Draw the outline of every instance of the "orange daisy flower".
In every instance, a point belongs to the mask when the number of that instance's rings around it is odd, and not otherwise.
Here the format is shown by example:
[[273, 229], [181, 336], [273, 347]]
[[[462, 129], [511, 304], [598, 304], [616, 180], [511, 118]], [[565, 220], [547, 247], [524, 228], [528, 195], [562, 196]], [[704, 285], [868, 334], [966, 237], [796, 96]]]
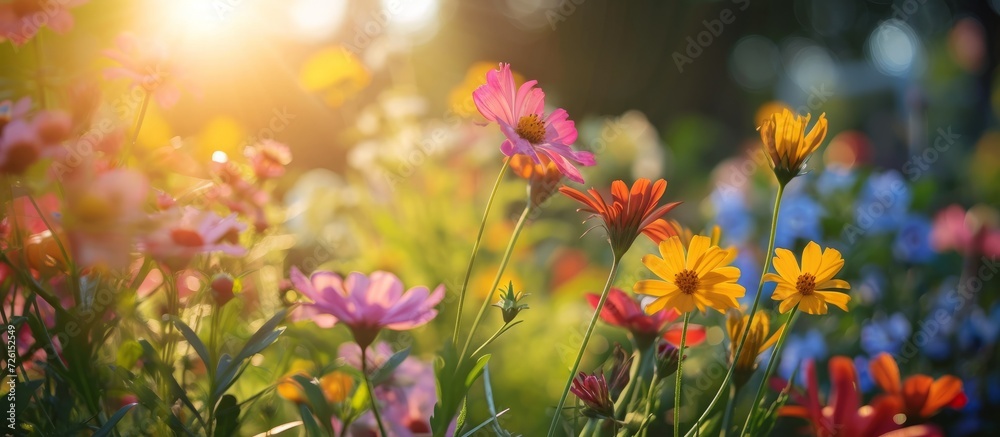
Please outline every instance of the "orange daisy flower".
[[653, 183], [648, 179], [641, 178], [634, 183], [630, 190], [623, 181], [617, 180], [612, 183], [612, 201], [608, 204], [598, 191], [592, 188], [588, 190], [589, 196], [578, 190], [568, 187], [560, 187], [561, 193], [585, 205], [577, 211], [592, 213], [589, 218], [600, 217], [608, 234], [608, 238], [615, 256], [619, 259], [626, 253], [641, 232], [657, 244], [662, 241], [677, 234], [674, 228], [661, 217], [681, 203], [675, 202], [657, 207], [657, 203], [664, 193], [668, 183], [662, 178]]

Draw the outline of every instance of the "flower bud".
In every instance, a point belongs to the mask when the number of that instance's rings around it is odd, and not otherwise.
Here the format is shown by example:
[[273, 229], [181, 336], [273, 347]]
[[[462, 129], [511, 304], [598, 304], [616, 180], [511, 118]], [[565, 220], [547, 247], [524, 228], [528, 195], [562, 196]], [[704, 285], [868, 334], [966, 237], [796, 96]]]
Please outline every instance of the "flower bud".
[[657, 344], [656, 351], [656, 360], [657, 358], [656, 368], [660, 378], [665, 378], [673, 374], [677, 371], [679, 361], [684, 358], [679, 356], [679, 349], [667, 342], [662, 340]]
[[519, 301], [529, 295], [522, 292], [515, 292], [515, 291], [511, 280], [506, 290], [501, 290], [501, 296], [499, 301], [495, 304], [493, 306], [500, 308], [502, 312], [503, 319], [505, 323], [511, 323], [516, 317], [520, 311], [529, 309], [528, 304], [520, 304]]
[[211, 287], [213, 297], [217, 305], [221, 307], [234, 298], [235, 293], [239, 293], [242, 288], [241, 282], [238, 278], [234, 278], [230, 275], [225, 273], [220, 273], [213, 276], [210, 287]]

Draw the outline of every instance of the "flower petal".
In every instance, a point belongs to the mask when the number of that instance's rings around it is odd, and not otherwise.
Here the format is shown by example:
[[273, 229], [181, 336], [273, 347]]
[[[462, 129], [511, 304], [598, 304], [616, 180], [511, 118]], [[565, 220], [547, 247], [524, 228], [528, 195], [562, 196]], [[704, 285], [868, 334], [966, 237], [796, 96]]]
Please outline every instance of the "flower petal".
[[700, 259], [711, 246], [711, 239], [708, 237], [697, 235], [692, 237], [691, 241], [688, 248], [685, 268], [688, 270], [695, 270], [695, 263], [700, 260]]
[[778, 248], [774, 250], [776, 255], [773, 259], [774, 270], [783, 278], [787, 281], [794, 283], [801, 274], [798, 263], [791, 251], [783, 248]]
[[822, 251], [820, 247], [817, 243], [810, 241], [803, 250], [801, 267], [802, 273], [810, 273], [817, 277], [822, 260]]
[[[925, 417], [929, 417], [945, 406], [949, 406], [953, 405], [955, 400], [964, 396], [962, 381], [958, 378], [950, 375], [945, 375], [937, 380], [931, 385], [926, 403], [921, 411], [921, 415]], [[959, 402], [959, 407], [964, 406], [963, 402]]]
[[640, 294], [646, 294], [654, 296], [665, 296], [679, 292], [679, 288], [675, 285], [669, 282], [657, 280], [641, 280], [636, 283], [633, 288], [633, 291]]
[[901, 393], [900, 373], [896, 361], [890, 354], [884, 352], [873, 358], [869, 363], [869, 370], [872, 378], [881, 389], [890, 394]]
[[848, 311], [847, 305], [851, 298], [847, 293], [845, 293], [834, 291], [815, 291], [815, 294], [819, 295], [825, 303], [831, 304], [836, 306], [844, 311]]

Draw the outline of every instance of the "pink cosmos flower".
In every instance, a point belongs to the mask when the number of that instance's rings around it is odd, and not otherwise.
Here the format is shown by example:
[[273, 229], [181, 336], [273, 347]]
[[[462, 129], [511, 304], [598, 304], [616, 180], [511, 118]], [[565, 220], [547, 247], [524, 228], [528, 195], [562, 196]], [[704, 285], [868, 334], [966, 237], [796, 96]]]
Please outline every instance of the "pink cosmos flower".
[[180, 99], [181, 84], [188, 85], [182, 71], [176, 64], [170, 55], [166, 45], [158, 41], [144, 41], [129, 33], [124, 33], [115, 38], [116, 49], [103, 51], [104, 55], [118, 62], [122, 66], [109, 68], [104, 70], [104, 75], [107, 80], [125, 78], [132, 81], [132, 86], [140, 86], [154, 98], [161, 107], [166, 108], [172, 107]]
[[142, 211], [149, 191], [148, 181], [142, 173], [125, 169], [116, 169], [92, 176], [79, 173], [66, 186], [66, 209], [63, 221], [69, 238], [74, 260], [79, 265], [89, 267], [99, 265], [114, 268], [124, 268], [128, 266], [134, 238], [137, 234], [139, 226], [146, 218]]
[[42, 145], [36, 135], [35, 129], [25, 120], [13, 120], [8, 123], [4, 127], [0, 136], [0, 173], [21, 174], [40, 158], [42, 154]]
[[[389, 436], [402, 437], [411, 437], [431, 435], [430, 421], [434, 405], [437, 401], [434, 370], [431, 363], [409, 355], [385, 381], [375, 387], [374, 392], [382, 407], [383, 420], [386, 425]], [[382, 366], [394, 352], [387, 342], [377, 342], [372, 345], [367, 354], [367, 369], [375, 369]], [[369, 411], [350, 426], [351, 435], [376, 435], [378, 428], [373, 416]], [[361, 349], [356, 343], [346, 343], [339, 346], [338, 355], [349, 365], [360, 370]], [[449, 429], [448, 436], [453, 435], [455, 430]]]
[[473, 91], [473, 99], [479, 111], [488, 121], [497, 123], [507, 139], [501, 146], [501, 152], [508, 156], [523, 154], [533, 159], [535, 163], [542, 164], [539, 153], [543, 153], [551, 159], [561, 173], [570, 179], [579, 183], [584, 183], [582, 176], [571, 161], [584, 166], [591, 166], [596, 164], [593, 154], [585, 151], [575, 151], [570, 147], [577, 138], [577, 130], [564, 109], [559, 108], [546, 116], [544, 112], [544, 92], [539, 88], [535, 88], [537, 81], [533, 80], [526, 82], [516, 89], [513, 75], [508, 64], [501, 63], [498, 70], [490, 70], [486, 76], [486, 83]]
[[53, 155], [56, 147], [71, 137], [72, 118], [68, 113], [58, 110], [40, 111], [32, 117], [27, 117], [31, 107], [31, 99], [26, 97], [15, 103], [8, 101], [0, 102], [0, 172], [16, 174], [20, 174], [41, 157]]
[[424, 325], [436, 316], [438, 311], [434, 307], [444, 298], [444, 286], [440, 285], [432, 292], [425, 286], [413, 287], [404, 294], [402, 280], [389, 272], [377, 271], [368, 276], [354, 271], [345, 279], [335, 273], [327, 271], [316, 271], [308, 278], [296, 267], [292, 267], [289, 277], [297, 289], [312, 301], [311, 305], [323, 312], [332, 315], [349, 327], [357, 343], [364, 348], [371, 344], [381, 329], [406, 330]]
[[273, 140], [264, 140], [248, 149], [248, 154], [256, 177], [261, 180], [277, 178], [285, 174], [285, 166], [291, 162], [291, 153], [287, 145], [278, 142]]
[[73, 28], [74, 20], [68, 9], [84, 4], [87, 0], [15, 0], [11, 2], [0, 3], [0, 41], [9, 40], [16, 46], [23, 45], [37, 34], [43, 25], [60, 34], [64, 34]]
[[233, 162], [213, 163], [212, 171], [219, 179], [221, 183], [214, 186], [206, 192], [206, 198], [218, 201], [234, 212], [251, 220], [258, 232], [263, 232], [268, 226], [264, 208], [270, 200], [270, 195], [257, 184], [252, 184], [243, 177], [240, 169]]
[[239, 234], [246, 229], [246, 225], [238, 221], [235, 213], [223, 218], [211, 211], [202, 211], [192, 207], [186, 207], [182, 210], [174, 209], [160, 214], [155, 218], [159, 223], [159, 227], [141, 239], [141, 248], [152, 257], [176, 271], [185, 268], [198, 253], [220, 252], [232, 256], [244, 256], [248, 250], [239, 245]]
[[[639, 303], [625, 292], [618, 288], [612, 287], [609, 293], [607, 301], [600, 315], [602, 320], [611, 325], [626, 329], [631, 333], [640, 344], [651, 344], [656, 337], [662, 335], [665, 340], [674, 345], [679, 345], [682, 336], [683, 328], [680, 324], [672, 324], [680, 315], [676, 310], [661, 311], [649, 316], [641, 307]], [[692, 346], [702, 343], [705, 339], [705, 327], [689, 323], [687, 345]], [[600, 299], [600, 295], [591, 293], [586, 296], [591, 306], [596, 309]]]
[[934, 220], [930, 238], [933, 248], [940, 252], [951, 250], [972, 256], [984, 255], [991, 256], [1000, 255], [1000, 230], [988, 227], [979, 220], [972, 211], [967, 212], [961, 205], [951, 205], [938, 213]]

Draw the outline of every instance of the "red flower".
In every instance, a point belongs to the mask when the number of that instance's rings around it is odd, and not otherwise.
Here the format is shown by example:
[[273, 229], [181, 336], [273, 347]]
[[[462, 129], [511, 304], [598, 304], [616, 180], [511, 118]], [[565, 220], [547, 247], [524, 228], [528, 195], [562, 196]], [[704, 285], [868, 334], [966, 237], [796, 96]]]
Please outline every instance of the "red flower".
[[805, 368], [807, 383], [805, 394], [792, 392], [791, 396], [800, 406], [784, 406], [779, 411], [779, 415], [799, 417], [809, 421], [812, 429], [812, 434], [818, 437], [848, 436], [853, 437], [874, 437], [899, 428], [892, 418], [898, 412], [898, 404], [891, 402], [876, 402], [873, 406], [862, 407], [857, 373], [853, 361], [848, 357], [838, 356], [832, 358], [829, 363], [829, 369], [831, 381], [827, 406], [819, 399], [819, 386], [814, 362], [810, 360], [805, 363]]
[[898, 366], [893, 357], [886, 353], [882, 353], [870, 362], [870, 372], [875, 382], [886, 392], [886, 396], [897, 398], [903, 405], [903, 412], [907, 417], [907, 421], [925, 419], [935, 415], [942, 407], [959, 408], [964, 407], [967, 401], [962, 382], [959, 378], [951, 375], [946, 375], [936, 380], [929, 376], [921, 374], [911, 376], [901, 382]]
[[[888, 393], [873, 400], [871, 405], [861, 406], [860, 382], [852, 359], [841, 356], [833, 357], [829, 363], [831, 386], [827, 406], [820, 401], [815, 365], [813, 361], [807, 361], [805, 368], [807, 382], [806, 393], [792, 392], [791, 397], [801, 405], [781, 407], [778, 415], [804, 418], [810, 422], [812, 434], [821, 437], [843, 436], [856, 437], [897, 436], [917, 437], [944, 435], [940, 429], [932, 425], [902, 426], [905, 422], [898, 421], [898, 415], [914, 409], [926, 417], [946, 405], [957, 407], [964, 405], [965, 398], [961, 390], [961, 381], [949, 381], [950, 376], [940, 378], [938, 389], [930, 388], [938, 384], [924, 383], [925, 375], [918, 375], [907, 379], [906, 383], [900, 386], [898, 368], [890, 355], [882, 354], [870, 363], [872, 376]], [[916, 387], [929, 387], [922, 395], [913, 392]]]
[[656, 243], [676, 234], [674, 228], [661, 217], [681, 203], [675, 202], [657, 207], [657, 203], [664, 193], [667, 185], [666, 180], [660, 179], [653, 183], [648, 179], [641, 178], [634, 183], [631, 189], [621, 180], [617, 180], [612, 183], [612, 201], [609, 205], [597, 190], [590, 188], [588, 196], [578, 190], [568, 187], [560, 187], [561, 193], [585, 205], [577, 211], [592, 213], [591, 217], [601, 217], [615, 256], [620, 259], [630, 247], [640, 233], [644, 234]]
[[[640, 307], [638, 302], [619, 288], [612, 287], [609, 293], [607, 301], [599, 316], [608, 324], [626, 329], [635, 336], [638, 343], [643, 344], [648, 344], [661, 334], [665, 340], [675, 345], [679, 345], [683, 329], [680, 324], [671, 324], [681, 315], [675, 310], [660, 311], [650, 316]], [[705, 327], [689, 323], [687, 345], [692, 346], [699, 344], [705, 340]], [[587, 294], [587, 299], [591, 306], [596, 309], [601, 296], [597, 294]]]
[[583, 414], [588, 417], [601, 417], [612, 418], [614, 415], [614, 405], [611, 399], [609, 389], [605, 378], [602, 373], [587, 375], [581, 371], [576, 378], [572, 381], [571, 392], [578, 397], [585, 407]]

